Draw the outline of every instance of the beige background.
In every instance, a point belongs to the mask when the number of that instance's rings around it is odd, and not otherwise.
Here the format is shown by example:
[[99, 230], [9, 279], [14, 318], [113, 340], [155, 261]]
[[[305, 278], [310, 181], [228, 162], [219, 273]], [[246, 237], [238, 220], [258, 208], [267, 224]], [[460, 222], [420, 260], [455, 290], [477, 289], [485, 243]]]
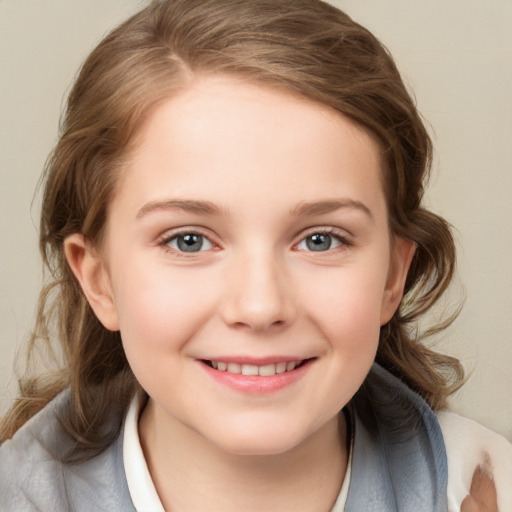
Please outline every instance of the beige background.
[[[431, 125], [437, 149], [433, 180], [427, 199], [432, 208], [456, 226], [459, 245], [459, 283], [452, 290], [448, 303], [453, 305], [462, 293], [462, 282], [467, 294], [466, 305], [457, 322], [436, 341], [438, 348], [461, 358], [472, 374], [467, 384], [452, 400], [455, 409], [512, 438], [512, 33], [512, 0], [338, 0], [333, 2], [369, 28], [390, 48], [408, 84], [414, 89], [420, 109]], [[37, 245], [38, 199], [32, 197], [45, 159], [56, 139], [59, 113], [67, 90], [81, 61], [106, 31], [144, 3], [136, 0], [0, 0], [0, 371], [0, 411], [4, 410], [15, 392], [16, 384], [12, 371], [14, 356], [26, 340], [33, 320], [41, 273]]]

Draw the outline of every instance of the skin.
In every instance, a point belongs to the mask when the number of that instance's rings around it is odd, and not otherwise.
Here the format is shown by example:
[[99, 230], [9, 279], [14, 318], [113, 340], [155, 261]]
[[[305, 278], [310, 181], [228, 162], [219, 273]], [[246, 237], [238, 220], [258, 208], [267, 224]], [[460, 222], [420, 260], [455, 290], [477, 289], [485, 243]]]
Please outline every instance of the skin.
[[488, 461], [482, 465], [480, 465], [476, 468], [472, 478], [470, 493], [463, 501], [461, 505], [461, 512], [498, 512], [497, 491], [492, 476], [492, 472]]
[[[152, 478], [165, 508], [171, 510], [330, 510], [339, 491], [347, 465], [347, 435], [343, 415], [338, 414], [362, 384], [377, 351], [379, 328], [389, 320], [401, 301], [406, 274], [414, 251], [412, 242], [391, 237], [382, 185], [380, 148], [371, 135], [337, 112], [281, 91], [220, 76], [198, 79], [184, 92], [157, 105], [141, 127], [109, 211], [103, 247], [95, 248], [78, 233], [66, 239], [66, 255], [93, 309], [107, 329], [120, 330], [129, 364], [150, 398], [140, 418], [139, 433]], [[311, 359], [306, 371], [295, 382], [273, 392], [241, 392], [213, 379], [202, 360], [223, 360], [229, 357], [264, 360], [279, 357], [298, 360]], [[202, 251], [180, 252], [178, 234], [195, 233], [204, 237]], [[328, 250], [311, 250], [312, 237], [316, 232], [332, 243]]]

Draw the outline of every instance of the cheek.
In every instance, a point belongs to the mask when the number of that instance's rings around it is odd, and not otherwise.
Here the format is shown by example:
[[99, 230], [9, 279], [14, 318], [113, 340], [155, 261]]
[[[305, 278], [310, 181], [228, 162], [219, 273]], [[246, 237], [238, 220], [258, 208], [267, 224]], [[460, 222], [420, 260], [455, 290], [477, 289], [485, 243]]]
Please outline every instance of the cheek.
[[316, 280], [316, 286], [308, 298], [314, 315], [327, 334], [329, 339], [336, 339], [343, 337], [345, 343], [359, 345], [366, 342], [373, 344], [377, 342], [380, 329], [380, 317], [385, 284], [385, 272], [373, 271], [369, 268], [365, 271], [356, 271], [346, 268], [327, 276], [323, 281]]
[[[321, 331], [323, 339], [328, 343], [327, 353], [330, 357], [331, 363], [326, 371], [326, 396], [332, 396], [334, 407], [345, 404], [353, 396], [364, 380], [375, 358], [380, 336], [380, 314], [386, 274], [381, 266], [364, 266], [360, 272], [354, 268], [340, 269], [323, 282], [324, 288], [328, 289], [330, 293], [319, 293], [319, 288], [315, 287], [318, 293], [309, 297], [311, 319]], [[338, 390], [333, 394], [333, 388]], [[318, 286], [322, 283], [317, 281]]]
[[169, 270], [154, 272], [147, 266], [133, 266], [129, 276], [117, 279], [114, 293], [119, 319], [121, 336], [128, 360], [135, 373], [144, 372], [158, 364], [164, 358], [175, 355], [185, 350], [187, 343], [202, 327], [210, 315], [217, 301], [215, 288], [203, 286], [201, 275], [184, 272], [173, 272]]

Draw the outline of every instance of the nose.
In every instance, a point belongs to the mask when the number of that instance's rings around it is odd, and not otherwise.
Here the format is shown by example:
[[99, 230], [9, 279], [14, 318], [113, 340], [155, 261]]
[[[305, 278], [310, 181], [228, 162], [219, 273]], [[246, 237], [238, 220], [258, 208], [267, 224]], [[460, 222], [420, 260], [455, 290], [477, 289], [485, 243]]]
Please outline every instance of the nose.
[[236, 262], [229, 266], [224, 300], [222, 306], [222, 315], [226, 324], [236, 327], [243, 327], [259, 332], [285, 327], [292, 322], [296, 311], [291, 283], [283, 264], [271, 254], [266, 255], [251, 254], [253, 255], [238, 258]]

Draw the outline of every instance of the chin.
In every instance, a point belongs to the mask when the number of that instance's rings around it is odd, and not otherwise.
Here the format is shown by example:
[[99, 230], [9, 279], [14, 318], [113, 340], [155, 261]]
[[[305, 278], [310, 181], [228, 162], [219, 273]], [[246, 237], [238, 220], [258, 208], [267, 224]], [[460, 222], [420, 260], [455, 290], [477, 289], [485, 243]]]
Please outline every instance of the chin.
[[310, 436], [310, 432], [298, 430], [289, 425], [271, 425], [265, 424], [257, 426], [253, 424], [249, 427], [234, 429], [224, 429], [216, 435], [209, 438], [221, 450], [232, 455], [259, 456], [267, 456], [283, 454], [292, 450], [300, 445]]
[[231, 455], [244, 456], [272, 456], [284, 454], [296, 447], [297, 443], [290, 442], [290, 439], [271, 439], [267, 438], [261, 439], [244, 438], [242, 439], [231, 439], [225, 443], [219, 444], [218, 445], [221, 450]]

